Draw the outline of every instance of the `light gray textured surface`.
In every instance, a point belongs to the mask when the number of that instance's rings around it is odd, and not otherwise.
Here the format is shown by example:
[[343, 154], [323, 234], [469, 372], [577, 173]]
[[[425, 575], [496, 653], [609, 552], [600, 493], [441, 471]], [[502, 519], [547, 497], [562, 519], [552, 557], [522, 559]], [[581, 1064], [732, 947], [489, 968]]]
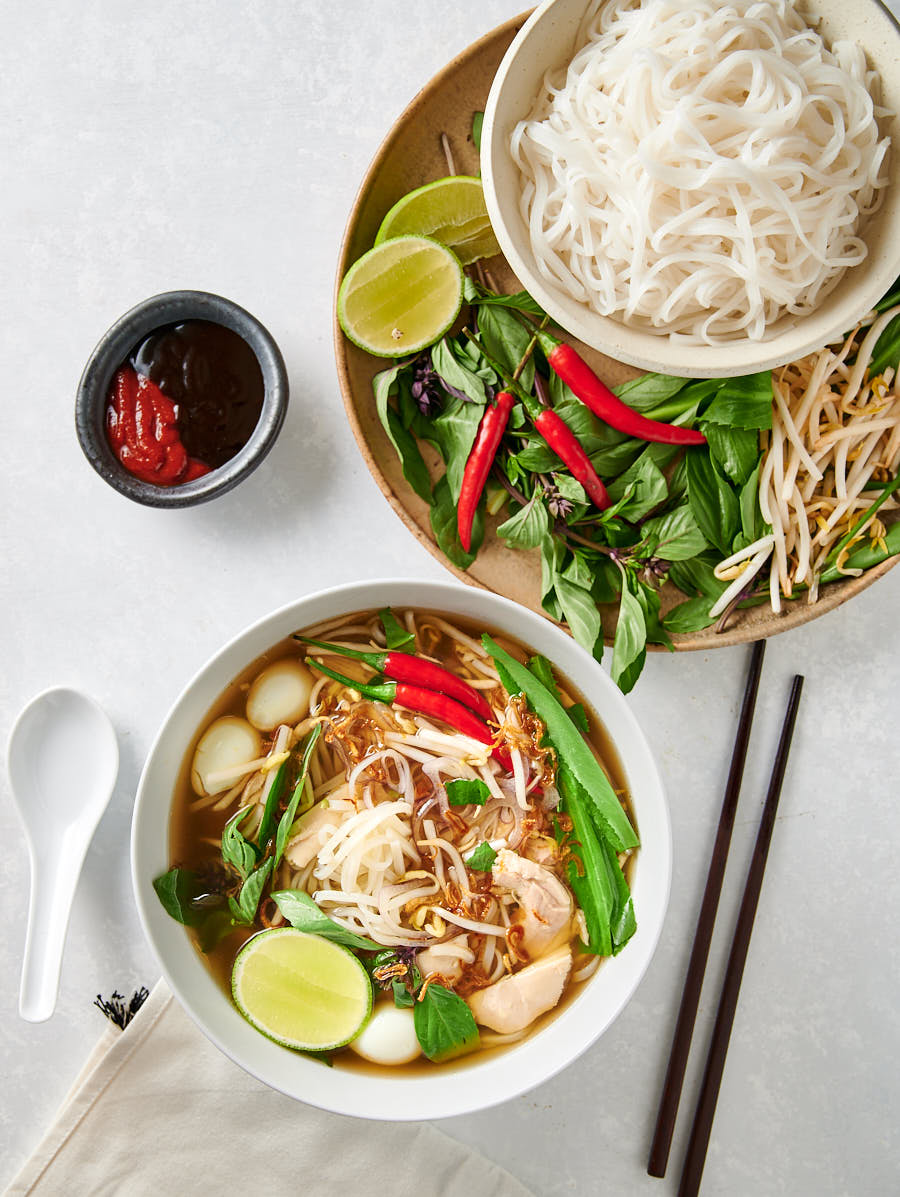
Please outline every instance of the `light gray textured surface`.
[[[39, 1027], [20, 1022], [15, 1013], [29, 870], [4, 774], [0, 779], [1, 894], [5, 930], [0, 947], [0, 1184], [36, 1142], [102, 1027], [92, 996], [153, 981], [157, 973], [132, 906], [127, 850], [131, 800], [142, 761], [164, 712], [185, 680], [225, 639], [268, 610], [309, 589], [362, 577], [444, 574], [397, 521], [366, 471], [343, 419], [330, 346], [333, 270], [344, 221], [367, 161], [401, 108], [448, 58], [519, 7], [509, 0], [452, 6], [429, 1], [237, 4], [167, 0], [142, 7], [97, 0], [85, 6], [3, 4], [2, 135], [3, 425], [0, 734], [30, 695], [52, 683], [80, 685], [106, 706], [121, 736], [121, 780], [87, 859], [72, 918], [57, 1015]], [[748, 774], [670, 1176], [664, 1183], [646, 1178], [646, 1154], [729, 755], [747, 653], [738, 649], [651, 659], [632, 701], [660, 761], [673, 808], [675, 867], [671, 908], [658, 953], [633, 1003], [595, 1048], [556, 1080], [503, 1108], [441, 1124], [444, 1130], [481, 1148], [541, 1195], [673, 1193], [721, 972], [791, 673], [808, 675], [803, 710], [750, 953], [705, 1175], [705, 1194], [879, 1195], [897, 1191], [900, 955], [895, 930], [900, 894], [896, 865], [898, 570], [836, 614], [770, 642]], [[292, 404], [281, 439], [265, 464], [232, 494], [195, 510], [160, 512], [136, 507], [105, 486], [79, 455], [72, 423], [73, 391], [86, 356], [104, 328], [139, 298], [172, 287], [210, 288], [237, 300], [267, 324], [282, 347], [291, 374]]]

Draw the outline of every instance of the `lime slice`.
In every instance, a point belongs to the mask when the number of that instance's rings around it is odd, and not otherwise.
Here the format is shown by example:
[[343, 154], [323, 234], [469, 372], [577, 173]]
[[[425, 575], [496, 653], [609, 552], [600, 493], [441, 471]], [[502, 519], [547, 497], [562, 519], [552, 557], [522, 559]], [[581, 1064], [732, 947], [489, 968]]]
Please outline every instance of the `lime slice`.
[[275, 928], [256, 935], [241, 949], [235, 961], [232, 977], [232, 992], [237, 1007], [250, 1023], [268, 1037], [289, 1048], [317, 1051], [334, 1049], [345, 1045], [360, 1032], [368, 1021], [372, 1006], [372, 987], [363, 965], [349, 950], [325, 939], [291, 928]]
[[485, 204], [481, 180], [471, 176], [453, 176], [427, 184], [406, 194], [388, 212], [376, 236], [375, 245], [400, 235], [417, 234], [431, 237], [452, 249], [464, 266], [482, 258], [498, 254], [500, 249], [492, 229]]
[[464, 275], [459, 260], [443, 245], [422, 236], [404, 236], [385, 241], [365, 254], [352, 265], [342, 281], [338, 295], [338, 316], [342, 329], [351, 341], [376, 356], [399, 357], [417, 352], [438, 340], [453, 325], [462, 303]]

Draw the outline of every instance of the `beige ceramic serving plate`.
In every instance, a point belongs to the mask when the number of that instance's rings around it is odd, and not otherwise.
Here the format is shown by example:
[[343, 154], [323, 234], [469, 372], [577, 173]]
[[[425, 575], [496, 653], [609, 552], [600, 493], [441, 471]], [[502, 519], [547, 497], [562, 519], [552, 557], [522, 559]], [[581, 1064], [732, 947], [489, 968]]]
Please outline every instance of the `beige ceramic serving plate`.
[[[448, 174], [440, 139], [442, 131], [449, 137], [458, 173], [478, 173], [479, 160], [470, 136], [472, 113], [484, 109], [493, 78], [505, 53], [527, 17], [527, 13], [496, 28], [454, 59], [424, 88], [401, 115], [379, 149], [364, 178], [348, 221], [337, 270], [338, 284], [351, 263], [372, 245], [382, 218], [395, 201], [411, 189]], [[492, 535], [498, 521], [490, 520], [484, 546], [467, 572], [455, 568], [438, 549], [431, 532], [428, 508], [405, 482], [395, 454], [379, 422], [372, 396], [371, 379], [390, 363], [369, 355], [348, 342], [334, 319], [337, 370], [348, 418], [364, 460], [392, 507], [413, 534], [449, 570], [465, 582], [502, 594], [541, 614], [539, 552], [510, 551]], [[738, 613], [727, 630], [717, 635], [712, 629], [672, 638], [678, 650], [706, 649], [751, 641], [795, 627], [836, 608], [882, 576], [898, 559], [892, 558], [855, 579], [827, 586], [813, 607], [802, 600], [787, 604], [779, 617], [764, 607]], [[612, 386], [641, 373], [579, 344], [580, 351]], [[503, 260], [497, 257], [486, 264], [498, 288], [517, 291], [519, 284]], [[668, 584], [662, 590], [664, 611], [683, 600], [683, 594]], [[615, 607], [603, 611], [605, 630], [611, 635], [615, 622]], [[439, 464], [437, 457], [425, 451], [430, 466]]]

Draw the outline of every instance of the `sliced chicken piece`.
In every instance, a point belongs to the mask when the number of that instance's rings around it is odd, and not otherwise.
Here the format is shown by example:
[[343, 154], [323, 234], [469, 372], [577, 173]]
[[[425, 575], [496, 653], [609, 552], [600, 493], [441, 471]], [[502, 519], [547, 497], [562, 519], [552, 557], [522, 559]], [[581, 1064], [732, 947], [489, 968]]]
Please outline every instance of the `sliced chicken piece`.
[[286, 845], [285, 858], [296, 868], [302, 868], [309, 864], [317, 855], [324, 841], [327, 837], [325, 833], [338, 826], [345, 816], [345, 812], [333, 810], [320, 802], [301, 818], [301, 831]]
[[572, 961], [570, 948], [562, 947], [513, 974], [504, 977], [487, 988], [475, 992], [468, 997], [467, 1002], [477, 1022], [501, 1034], [510, 1034], [523, 1030], [542, 1014], [554, 1007], [560, 999], [571, 969]]
[[438, 944], [420, 951], [415, 960], [424, 980], [429, 974], [437, 974], [449, 981], [455, 982], [462, 976], [462, 959], [452, 951], [446, 951], [452, 946], [467, 946], [467, 936], [463, 935], [445, 943]]
[[495, 885], [513, 892], [520, 903], [512, 921], [524, 927], [520, 944], [531, 960], [535, 960], [569, 940], [574, 909], [571, 895], [568, 889], [550, 870], [507, 849], [501, 849], [493, 863], [492, 874]]

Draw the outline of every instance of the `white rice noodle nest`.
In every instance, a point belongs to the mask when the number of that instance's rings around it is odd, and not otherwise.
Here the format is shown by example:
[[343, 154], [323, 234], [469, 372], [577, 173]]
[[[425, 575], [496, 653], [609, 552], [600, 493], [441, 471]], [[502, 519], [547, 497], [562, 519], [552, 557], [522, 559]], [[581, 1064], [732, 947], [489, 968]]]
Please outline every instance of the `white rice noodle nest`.
[[687, 343], [721, 344], [736, 339], [767, 340], [780, 316], [810, 314], [836, 286], [845, 271], [866, 259], [863, 222], [880, 203], [890, 139], [879, 136], [878, 80], [858, 45], [837, 41], [830, 49], [785, 0], [735, 0], [720, 7], [711, 0], [594, 0], [582, 26], [579, 51], [564, 73], [549, 73], [538, 108], [514, 129], [510, 149], [523, 177], [521, 208], [541, 275], [599, 314]]

